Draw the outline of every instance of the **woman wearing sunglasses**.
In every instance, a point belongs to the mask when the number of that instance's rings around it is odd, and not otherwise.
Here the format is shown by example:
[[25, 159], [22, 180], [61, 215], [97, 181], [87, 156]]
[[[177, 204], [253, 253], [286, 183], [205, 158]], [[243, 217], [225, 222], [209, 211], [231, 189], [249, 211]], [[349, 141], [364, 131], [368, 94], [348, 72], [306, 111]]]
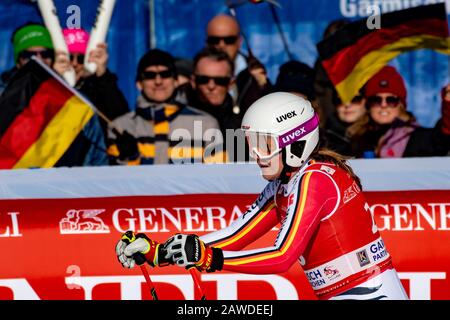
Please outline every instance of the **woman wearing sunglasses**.
[[[348, 129], [348, 133], [351, 138], [354, 155], [358, 157], [378, 157], [382, 158], [397, 157], [442, 156], [447, 155], [450, 149], [450, 126], [448, 118], [448, 106], [442, 109], [443, 115], [434, 128], [425, 128], [420, 126], [413, 114], [408, 111], [406, 101], [407, 94], [403, 79], [396, 69], [390, 66], [385, 66], [366, 83], [364, 90], [366, 101], [367, 115], [362, 118]], [[443, 116], [447, 113], [447, 117]]]
[[[126, 267], [130, 265], [129, 260], [135, 252], [144, 253], [152, 266], [163, 262], [172, 261], [182, 267], [195, 267], [201, 271], [211, 272], [223, 270], [251, 274], [270, 274], [286, 272], [296, 263], [300, 263], [310, 284], [318, 299], [408, 299], [393, 265], [391, 257], [381, 237], [365, 199], [359, 179], [341, 156], [328, 150], [319, 149], [319, 119], [309, 101], [292, 93], [276, 92], [260, 98], [245, 113], [242, 124], [252, 156], [256, 159], [263, 176], [269, 183], [249, 209], [228, 227], [199, 237], [195, 235], [177, 234], [167, 240], [162, 246], [149, 239], [141, 240], [126, 250], [127, 257], [122, 256], [121, 261]], [[265, 234], [275, 226], [279, 227], [278, 235], [273, 246], [258, 249], [242, 250], [248, 245]], [[119, 260], [123, 250], [118, 250]]]

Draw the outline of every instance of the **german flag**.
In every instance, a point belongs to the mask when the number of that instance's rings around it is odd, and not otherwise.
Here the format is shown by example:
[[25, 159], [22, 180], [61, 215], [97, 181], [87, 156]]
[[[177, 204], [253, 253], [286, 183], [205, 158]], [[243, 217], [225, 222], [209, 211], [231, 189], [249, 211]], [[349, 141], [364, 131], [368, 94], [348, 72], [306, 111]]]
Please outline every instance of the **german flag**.
[[388, 13], [373, 17], [374, 21], [381, 21], [380, 29], [369, 29], [367, 25], [367, 19], [358, 20], [345, 26], [334, 34], [317, 44], [318, 51], [323, 65], [343, 102], [349, 102], [366, 82], [392, 59], [404, 52], [419, 49], [428, 48], [450, 55], [450, 42], [445, 3], [440, 3], [433, 5], [416, 7], [404, 10]]
[[18, 70], [11, 80], [0, 98], [0, 169], [31, 168], [46, 168], [55, 166], [64, 155], [85, 126], [93, 116], [94, 112], [90, 104], [73, 89], [69, 87], [49, 68], [37, 60], [33, 59], [24, 66]]

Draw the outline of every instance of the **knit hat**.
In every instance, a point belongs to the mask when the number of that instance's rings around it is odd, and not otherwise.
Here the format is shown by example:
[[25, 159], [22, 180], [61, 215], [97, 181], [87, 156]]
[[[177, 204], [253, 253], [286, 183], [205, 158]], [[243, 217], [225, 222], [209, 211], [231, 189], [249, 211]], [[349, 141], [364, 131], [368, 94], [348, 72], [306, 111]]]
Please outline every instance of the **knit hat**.
[[364, 88], [365, 95], [366, 97], [373, 96], [379, 93], [390, 93], [394, 95], [399, 97], [402, 103], [406, 108], [406, 100], [407, 94], [406, 89], [403, 78], [401, 76], [395, 68], [391, 66], [385, 66], [377, 73], [370, 79], [369, 79]]
[[177, 71], [175, 65], [175, 61], [172, 55], [166, 52], [159, 49], [152, 49], [142, 56], [138, 64], [137, 72], [136, 77], [136, 81], [142, 80], [142, 73], [150, 66], [160, 65], [165, 66], [174, 73], [174, 77], [176, 77]]
[[27, 49], [35, 46], [39, 46], [50, 49], [53, 49], [53, 45], [51, 37], [49, 32], [44, 26], [37, 24], [31, 24], [23, 27], [19, 29], [14, 33], [12, 43], [13, 41], [14, 57], [15, 63], [18, 63], [19, 54], [23, 51]]
[[63, 32], [64, 38], [68, 48], [69, 52], [70, 53], [74, 53], [85, 54], [86, 52], [87, 47], [89, 39], [89, 33], [83, 29], [78, 29], [72, 28], [74, 29], [64, 29]]
[[276, 80], [275, 87], [275, 91], [294, 92], [304, 94], [310, 100], [315, 100], [314, 81], [314, 70], [310, 67], [304, 63], [294, 60], [292, 60], [287, 62], [280, 66], [278, 75]]
[[193, 60], [192, 59], [182, 58], [178, 58], [175, 60], [175, 64], [178, 74], [179, 74], [188, 78], [193, 74], [194, 70], [193, 64]]

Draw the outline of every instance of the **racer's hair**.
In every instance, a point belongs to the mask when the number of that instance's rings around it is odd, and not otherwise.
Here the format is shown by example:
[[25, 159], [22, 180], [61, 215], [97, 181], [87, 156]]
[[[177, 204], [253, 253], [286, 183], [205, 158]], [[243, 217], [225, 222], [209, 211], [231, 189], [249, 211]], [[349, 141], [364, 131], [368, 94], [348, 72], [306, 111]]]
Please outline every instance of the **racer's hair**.
[[352, 168], [345, 162], [351, 157], [347, 157], [326, 148], [317, 148], [312, 153], [310, 158], [319, 161], [327, 161], [332, 163], [348, 172], [352, 179], [354, 179], [360, 189], [362, 190], [362, 187], [360, 179], [354, 172]]

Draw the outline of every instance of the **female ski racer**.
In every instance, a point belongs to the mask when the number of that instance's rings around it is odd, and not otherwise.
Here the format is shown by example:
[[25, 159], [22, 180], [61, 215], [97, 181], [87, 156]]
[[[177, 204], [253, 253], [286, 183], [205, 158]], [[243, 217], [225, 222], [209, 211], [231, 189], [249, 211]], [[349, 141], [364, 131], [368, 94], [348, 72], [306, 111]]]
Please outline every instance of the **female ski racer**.
[[[319, 119], [309, 101], [289, 93], [277, 92], [262, 97], [247, 110], [242, 122], [252, 157], [256, 159], [264, 178], [269, 182], [252, 206], [228, 227], [199, 237], [192, 234], [175, 234], [163, 246], [142, 234], [120, 240], [116, 248], [117, 254], [124, 267], [134, 267], [133, 253], [142, 253], [152, 266], [174, 263], [185, 268], [195, 267], [199, 270], [209, 272], [224, 270], [252, 274], [270, 274], [286, 272], [295, 262], [299, 261], [318, 299], [408, 299], [394, 267], [389, 253], [381, 237], [362, 191], [359, 179], [341, 156], [328, 150], [319, 150]], [[272, 247], [249, 250], [241, 250], [277, 225], [281, 224], [275, 243]]]

